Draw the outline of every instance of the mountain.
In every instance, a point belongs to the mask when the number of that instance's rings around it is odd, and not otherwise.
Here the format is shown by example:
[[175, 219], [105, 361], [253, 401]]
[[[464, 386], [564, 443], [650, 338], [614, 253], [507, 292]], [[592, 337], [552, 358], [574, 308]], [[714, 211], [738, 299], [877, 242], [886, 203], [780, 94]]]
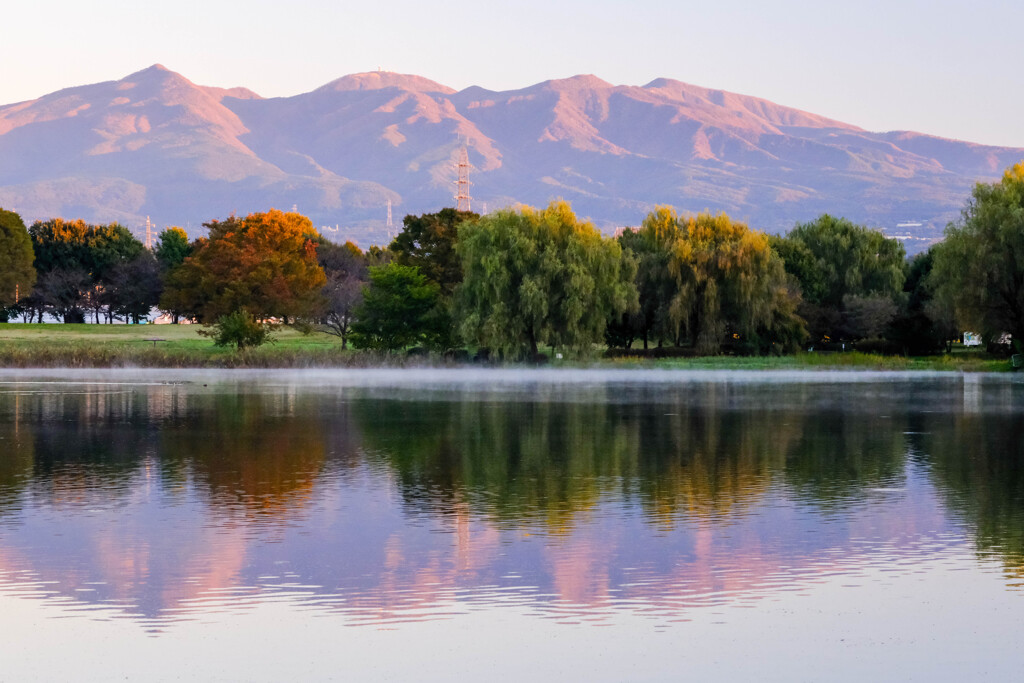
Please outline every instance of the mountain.
[[398, 215], [436, 210], [453, 204], [454, 163], [462, 146], [468, 147], [475, 209], [492, 209], [518, 202], [538, 205], [560, 196], [604, 229], [636, 223], [657, 204], [672, 204], [682, 211], [724, 211], [762, 230], [782, 231], [826, 211], [927, 241], [940, 235], [943, 224], [957, 216], [975, 181], [996, 178], [1004, 168], [1024, 158], [1024, 149], [985, 146], [909, 132], [879, 133], [751, 97], [660, 78], [643, 86], [616, 86], [590, 75], [547, 81], [520, 90], [497, 92], [473, 86], [459, 92], [419, 76], [377, 72], [349, 75], [295, 97], [265, 99], [246, 89], [201, 87], [158, 64], [120, 80], [66, 89], [31, 101], [0, 107], [0, 206], [17, 209], [28, 220], [60, 215], [139, 227], [149, 215], [159, 225], [179, 224], [195, 231], [202, 222], [236, 213], [296, 206], [320, 225], [344, 225], [360, 242], [381, 241], [388, 200]]

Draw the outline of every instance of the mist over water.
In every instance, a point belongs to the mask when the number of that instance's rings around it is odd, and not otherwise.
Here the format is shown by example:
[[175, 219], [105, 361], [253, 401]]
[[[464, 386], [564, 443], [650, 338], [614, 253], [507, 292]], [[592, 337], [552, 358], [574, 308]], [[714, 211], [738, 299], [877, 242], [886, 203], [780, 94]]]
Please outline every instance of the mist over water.
[[[165, 671], [211, 679], [235, 651], [230, 677], [269, 680], [280, 675], [440, 678], [443, 672], [494, 678], [551, 677], [560, 666], [595, 680], [675, 680], [684, 663], [693, 672], [755, 675], [751, 651], [781, 679], [821, 676], [856, 679], [914, 664], [916, 673], [969, 674], [968, 658], [949, 664], [948, 648], [985, 653], [986, 672], [1010, 672], [1024, 661], [1010, 638], [1024, 623], [1024, 381], [1011, 375], [508, 370], [242, 372], [90, 371], [0, 372], [0, 631], [21, 648], [8, 670], [56, 679], [69, 669], [37, 657], [55, 636], [97, 667], [78, 670], [90, 679], [115, 671], [160, 679], [155, 662], [178, 662]], [[209, 638], [222, 648], [183, 662], [177, 658]], [[277, 663], [308, 668], [275, 669], [260, 648], [272, 642]], [[517, 662], [497, 672], [485, 651]], [[451, 638], [474, 645], [473, 652], [446, 650]], [[839, 676], [828, 663], [848, 663]]]

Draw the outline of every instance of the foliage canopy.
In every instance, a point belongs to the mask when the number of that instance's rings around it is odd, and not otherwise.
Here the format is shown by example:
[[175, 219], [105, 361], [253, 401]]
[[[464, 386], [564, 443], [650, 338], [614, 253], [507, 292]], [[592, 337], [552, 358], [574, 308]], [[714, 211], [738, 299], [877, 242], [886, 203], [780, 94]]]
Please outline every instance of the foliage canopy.
[[34, 253], [31, 239], [22, 219], [17, 213], [0, 209], [0, 309], [17, 303], [18, 298], [29, 295], [36, 281], [37, 274], [34, 265]]
[[619, 243], [603, 238], [592, 224], [578, 221], [566, 202], [554, 202], [541, 211], [530, 207], [500, 211], [460, 225], [457, 248], [463, 270], [463, 281], [456, 291], [459, 331], [466, 341], [492, 349], [511, 359], [537, 355], [540, 343], [585, 354], [602, 338], [608, 319], [636, 306], [635, 264], [631, 257], [624, 257]]
[[369, 268], [369, 285], [363, 288], [363, 300], [355, 312], [355, 321], [352, 325], [352, 342], [355, 347], [388, 351], [399, 350], [423, 342], [428, 342], [434, 330], [433, 314], [436, 310], [439, 294], [439, 286], [428, 279], [414, 267], [391, 263]]
[[274, 317], [285, 318], [304, 315], [314, 309], [319, 291], [326, 281], [325, 274], [317, 259], [316, 246], [319, 237], [308, 218], [295, 213], [285, 213], [272, 209], [265, 213], [254, 213], [242, 218], [232, 217], [227, 220], [208, 222], [209, 238], [195, 242], [195, 252], [169, 274], [161, 307], [195, 314], [202, 321], [211, 321], [243, 309], [261, 319]]
[[669, 312], [670, 320], [684, 330], [700, 353], [716, 352], [727, 338], [731, 338], [751, 347], [751, 351], [767, 351], [773, 343], [788, 349], [800, 343], [806, 335], [802, 320], [796, 315], [797, 295], [788, 285], [782, 260], [772, 251], [765, 235], [731, 219], [726, 214], [712, 215], [704, 213], [678, 220], [678, 235], [671, 247], [669, 268], [676, 285]]
[[990, 340], [1003, 333], [1010, 333], [1018, 349], [1024, 349], [1024, 161], [1006, 170], [1001, 181], [992, 184], [978, 183], [960, 221], [947, 227], [944, 241], [938, 248], [932, 277], [941, 297], [952, 304], [961, 323], [982, 333]]
[[468, 220], [476, 220], [480, 216], [470, 212], [461, 212], [453, 208], [444, 208], [435, 214], [406, 215], [403, 220], [403, 229], [392, 242], [389, 248], [394, 255], [396, 262], [402, 265], [417, 267], [422, 274], [439, 285], [443, 296], [451, 296], [455, 288], [462, 281], [462, 268], [456, 249], [459, 225]]

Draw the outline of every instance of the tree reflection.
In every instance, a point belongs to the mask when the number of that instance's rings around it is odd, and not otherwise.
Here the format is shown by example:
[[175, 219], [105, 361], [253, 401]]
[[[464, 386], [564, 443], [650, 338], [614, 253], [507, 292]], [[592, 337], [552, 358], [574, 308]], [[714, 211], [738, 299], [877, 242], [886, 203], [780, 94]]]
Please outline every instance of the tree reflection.
[[35, 436], [33, 430], [21, 427], [15, 402], [11, 397], [0, 395], [0, 415], [11, 411], [14, 415], [14, 420], [0, 427], [0, 502], [0, 520], [8, 512], [17, 507], [21, 492], [30, 480], [34, 469], [35, 453]]
[[[625, 596], [678, 609], [703, 596], [753, 590], [788, 567], [829, 567], [866, 534], [895, 539], [943, 533], [946, 521], [928, 485], [914, 495], [878, 497], [871, 487], [910, 488], [928, 471], [953, 508], [971, 522], [983, 551], [999, 553], [1015, 576], [1024, 576], [1024, 432], [1014, 395], [994, 398], [980, 386], [940, 396], [944, 413], [925, 413], [897, 392], [867, 391], [859, 404], [832, 388], [741, 386], [712, 382], [624, 391], [608, 384], [575, 391], [543, 386], [517, 392], [401, 392], [360, 389], [303, 391], [291, 386], [202, 390], [194, 386], [153, 386], [113, 392], [100, 387], [0, 397], [0, 511], [15, 521], [2, 527], [9, 567], [30, 567], [69, 595], [102, 581], [106, 597], [136, 604], [140, 614], [153, 615], [225, 586], [261, 587], [285, 565], [295, 580], [371, 614], [408, 603], [427, 607], [461, 586], [511, 585], [590, 607]], [[13, 513], [26, 502], [41, 509], [89, 505], [89, 515], [42, 515], [30, 525]]]
[[19, 490], [31, 485], [34, 494], [56, 506], [112, 504], [127, 494], [131, 479], [141, 466], [141, 456], [151, 451], [151, 438], [143, 431], [122, 428], [145, 411], [138, 398], [132, 391], [116, 391], [87, 387], [78, 391], [9, 394], [3, 397], [4, 411], [9, 411], [13, 419], [4, 427], [17, 436], [13, 439], [14, 447], [0, 459], [0, 472], [7, 472], [8, 494], [0, 505], [17, 498]]
[[286, 519], [308, 501], [326, 460], [324, 421], [310, 400], [287, 394], [239, 394], [231, 392], [219, 392], [203, 397], [192, 405], [186, 420], [163, 426], [159, 435], [159, 447], [164, 474], [171, 479], [180, 479], [192, 474], [209, 489], [212, 502], [260, 516]]
[[68, 391], [28, 391], [0, 395], [0, 413], [10, 416], [2, 421], [3, 452], [0, 456], [0, 510], [16, 501], [27, 486], [55, 506], [83, 502], [112, 504], [128, 492], [135, 477], [156, 475], [170, 490], [198, 480], [206, 485], [213, 500], [263, 515], [287, 516], [299, 499], [307, 499], [324, 466], [330, 446], [334, 464], [342, 469], [358, 466], [358, 433], [347, 416], [348, 411], [318, 397], [296, 396], [294, 391], [197, 393], [185, 387], [171, 385], [112, 391], [87, 385]]
[[785, 466], [786, 481], [805, 502], [828, 508], [835, 508], [856, 499], [867, 487], [902, 486], [906, 449], [906, 415], [903, 411], [884, 416], [871, 412], [829, 410], [795, 418], [799, 425], [799, 435], [786, 453]]
[[628, 503], [643, 506], [652, 520], [665, 524], [681, 517], [696, 520], [738, 514], [753, 504], [774, 484], [789, 484], [801, 499], [826, 507], [851, 498], [866, 487], [888, 483], [902, 475], [905, 449], [903, 421], [859, 413], [820, 414], [774, 409], [769, 402], [758, 409], [731, 409], [726, 401], [707, 401], [706, 392], [727, 391], [718, 386], [700, 387], [704, 401], [693, 400], [693, 394], [676, 393], [653, 403], [613, 403], [605, 396], [587, 401], [405, 401], [378, 399], [358, 402], [356, 410], [370, 452], [393, 468], [405, 502], [414, 511], [445, 514], [457, 503], [506, 523], [541, 517], [554, 531], [571, 523], [574, 515], [593, 507], [603, 495], [615, 494]]
[[974, 530], [979, 551], [994, 554], [1002, 558], [1009, 574], [1024, 579], [1024, 420], [1020, 414], [1013, 412], [983, 416], [976, 413], [967, 412], [928, 421], [915, 441], [930, 458], [938, 488], [946, 493], [950, 506], [964, 516]]

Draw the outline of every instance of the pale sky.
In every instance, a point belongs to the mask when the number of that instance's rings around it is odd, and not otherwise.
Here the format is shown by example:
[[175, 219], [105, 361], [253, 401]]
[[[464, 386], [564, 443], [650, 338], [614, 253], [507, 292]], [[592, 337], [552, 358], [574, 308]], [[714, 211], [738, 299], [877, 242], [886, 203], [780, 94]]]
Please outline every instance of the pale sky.
[[42, 0], [4, 4], [4, 43], [0, 65], [0, 105], [31, 99], [64, 87], [117, 79], [158, 62], [199, 84], [226, 87], [245, 86], [267, 97], [301, 94], [345, 74], [378, 69], [417, 74], [460, 90], [474, 84], [497, 91], [518, 88], [549, 79], [590, 72], [614, 84], [641, 85], [660, 77], [756, 96], [877, 131], [909, 130], [989, 144], [1024, 147], [1024, 0], [863, 0], [848, 2], [801, 0], [702, 2], [679, 0], [589, 0], [493, 2], [390, 0], [357, 3], [344, 0], [250, 0], [241, 3], [213, 0], [149, 3], [136, 0]]

